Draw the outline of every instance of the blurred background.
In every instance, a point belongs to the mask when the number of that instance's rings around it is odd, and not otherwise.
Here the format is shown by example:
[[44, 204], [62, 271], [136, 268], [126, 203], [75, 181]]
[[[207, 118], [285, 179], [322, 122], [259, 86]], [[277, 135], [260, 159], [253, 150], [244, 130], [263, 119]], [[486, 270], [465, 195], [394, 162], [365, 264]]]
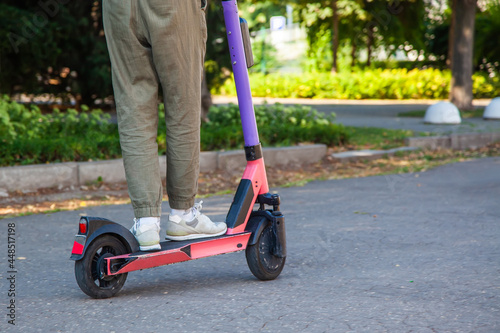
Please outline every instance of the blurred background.
[[[453, 60], [454, 29], [472, 29], [474, 37], [471, 45], [465, 45], [473, 55], [472, 66], [474, 74], [474, 98], [489, 98], [498, 95], [498, 74], [500, 59], [500, 47], [497, 39], [500, 34], [500, 5], [498, 0], [394, 0], [272, 1], [260, 1], [240, 0], [239, 5], [241, 16], [247, 19], [253, 40], [253, 48], [256, 65], [251, 69], [256, 95], [269, 97], [344, 98], [354, 99], [367, 98], [448, 98]], [[112, 104], [110, 66], [101, 19], [101, 1], [82, 1], [42, 0], [37, 2], [24, 0], [3, 0], [0, 6], [0, 34], [4, 37], [0, 41], [0, 93], [9, 95], [19, 101], [76, 105], [85, 104], [90, 106]], [[211, 0], [207, 12], [209, 31], [208, 47], [205, 64], [208, 89], [212, 94], [235, 94], [230, 84], [226, 84], [231, 75], [220, 1]], [[391, 91], [377, 85], [378, 77], [382, 80], [385, 76], [397, 77], [415, 88], [396, 88]], [[357, 87], [365, 78], [372, 81], [371, 92], [365, 87]], [[417, 89], [421, 85], [427, 86], [428, 80], [434, 80], [435, 89]], [[473, 14], [474, 22], [464, 21], [462, 12]], [[283, 87], [284, 81], [293, 86]]]
[[[500, 96], [500, 47], [498, 41], [500, 34], [500, 0], [372, 0], [274, 1], [239, 0], [240, 15], [248, 21], [256, 64], [249, 70], [253, 97], [343, 100], [406, 100], [429, 101], [450, 100], [462, 111], [473, 110], [473, 99], [490, 99]], [[96, 160], [120, 157], [120, 151], [115, 122], [110, 67], [101, 15], [102, 1], [39, 0], [3, 0], [0, 4], [0, 84], [0, 165]], [[203, 89], [203, 114], [202, 149], [233, 149], [241, 146], [238, 107], [212, 106], [212, 96], [223, 97], [230, 101], [236, 94], [229, 61], [222, 9], [220, 0], [211, 0], [206, 12], [208, 37]], [[324, 114], [302, 105], [291, 109], [269, 106], [256, 110], [259, 127], [270, 145], [283, 145], [313, 142], [335, 146], [353, 142], [356, 136], [334, 121], [335, 113]], [[158, 134], [159, 154], [165, 153], [165, 124], [161, 121]], [[159, 115], [163, 116], [163, 105], [159, 104]], [[397, 138], [410, 135], [396, 133]]]

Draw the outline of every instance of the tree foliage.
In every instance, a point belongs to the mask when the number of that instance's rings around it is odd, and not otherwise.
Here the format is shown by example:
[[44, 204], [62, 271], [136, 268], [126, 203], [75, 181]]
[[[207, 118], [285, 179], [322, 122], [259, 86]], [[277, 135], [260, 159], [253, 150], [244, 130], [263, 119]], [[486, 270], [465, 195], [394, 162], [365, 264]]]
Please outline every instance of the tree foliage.
[[[10, 94], [24, 92], [37, 94], [48, 93], [65, 96], [69, 93], [80, 98], [83, 103], [89, 104], [95, 99], [112, 95], [110, 64], [101, 22], [101, 0], [89, 1], [47, 0], [34, 1], [24, 0], [3, 0], [0, 4], [0, 34], [5, 37], [0, 40], [0, 93]], [[448, 40], [451, 10], [441, 10], [434, 14], [425, 0], [290, 0], [286, 2], [275, 0], [240, 0], [239, 5], [254, 32], [269, 26], [270, 17], [276, 15], [286, 15], [286, 4], [292, 5], [294, 9], [294, 20], [300, 22], [306, 29], [309, 43], [308, 58], [305, 69], [309, 71], [329, 71], [333, 68], [334, 36], [338, 36], [339, 50], [339, 68], [343, 70], [370, 63], [376, 50], [384, 50], [387, 57], [399, 50], [443, 62], [448, 56]], [[492, 74], [498, 73], [500, 60], [500, 46], [496, 42], [500, 33], [500, 6], [498, 0], [491, 0], [476, 13], [476, 36], [474, 50], [474, 67]], [[208, 36], [206, 62], [206, 71], [209, 87], [220, 85], [231, 75], [223, 17], [220, 1], [210, 1], [207, 12]], [[257, 60], [261, 51], [261, 45], [253, 45]], [[338, 33], [335, 33], [334, 11], [337, 11]]]
[[500, 34], [500, 1], [496, 1], [476, 15], [474, 55], [474, 64], [477, 69], [487, 72], [491, 74], [496, 73], [500, 73], [500, 49], [498, 41], [498, 37]]
[[16, 92], [65, 94], [69, 92], [87, 103], [98, 97], [105, 97], [111, 94], [110, 66], [101, 21], [100, 1], [91, 1], [43, 0], [36, 2], [25, 0], [4, 0], [0, 6], [0, 31], [5, 38], [0, 43], [1, 72], [0, 77], [0, 92], [12, 94]]
[[[359, 56], [360, 49], [367, 49], [367, 63], [370, 64], [372, 52], [376, 47], [383, 47], [389, 55], [399, 46], [405, 52], [416, 50], [419, 54], [425, 47], [425, 21], [424, 4], [422, 0], [389, 1], [385, 0], [335, 0], [339, 19], [338, 39], [340, 43], [351, 47], [351, 64], [354, 65]], [[334, 20], [332, 20], [334, 13], [331, 0], [314, 1], [294, 0], [299, 11], [300, 19], [307, 28], [310, 48], [308, 57], [316, 61], [316, 69], [323, 70], [328, 66], [324, 59], [333, 59], [332, 51], [330, 47], [334, 36], [333, 29]]]

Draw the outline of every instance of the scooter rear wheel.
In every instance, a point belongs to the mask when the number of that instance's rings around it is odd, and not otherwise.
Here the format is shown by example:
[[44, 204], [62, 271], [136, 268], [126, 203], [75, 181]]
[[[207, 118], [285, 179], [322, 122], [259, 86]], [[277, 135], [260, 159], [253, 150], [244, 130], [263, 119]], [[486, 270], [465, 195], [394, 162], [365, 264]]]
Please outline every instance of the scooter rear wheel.
[[106, 267], [104, 258], [128, 253], [126, 247], [122, 241], [111, 235], [106, 234], [94, 240], [87, 249], [83, 258], [75, 262], [75, 274], [76, 280], [80, 288], [83, 292], [91, 297], [99, 299], [112, 297], [122, 289], [127, 277], [127, 273], [111, 276], [105, 276]]
[[272, 227], [270, 224], [261, 232], [257, 241], [254, 245], [248, 245], [246, 249], [246, 255], [247, 263], [254, 276], [261, 280], [273, 280], [279, 276], [285, 264], [285, 258], [275, 256], [272, 252], [272, 244], [274, 244], [273, 237], [274, 237]]

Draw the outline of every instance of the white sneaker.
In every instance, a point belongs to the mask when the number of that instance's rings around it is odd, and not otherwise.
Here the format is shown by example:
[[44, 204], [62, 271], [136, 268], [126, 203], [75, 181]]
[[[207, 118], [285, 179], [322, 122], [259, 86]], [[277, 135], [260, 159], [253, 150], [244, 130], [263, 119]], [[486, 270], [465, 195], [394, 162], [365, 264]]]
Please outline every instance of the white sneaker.
[[144, 218], [134, 219], [134, 225], [130, 230], [137, 240], [140, 246], [140, 251], [152, 251], [161, 249], [159, 232], [160, 230], [160, 217], [146, 217]]
[[[183, 215], [178, 215], [170, 214], [167, 224], [166, 239], [178, 241], [194, 239], [217, 236], [225, 234], [227, 230], [227, 225], [223, 222], [213, 222], [205, 215], [200, 212], [203, 201], [199, 203], [195, 204], [191, 211]], [[194, 216], [191, 220], [186, 218], [190, 215]]]

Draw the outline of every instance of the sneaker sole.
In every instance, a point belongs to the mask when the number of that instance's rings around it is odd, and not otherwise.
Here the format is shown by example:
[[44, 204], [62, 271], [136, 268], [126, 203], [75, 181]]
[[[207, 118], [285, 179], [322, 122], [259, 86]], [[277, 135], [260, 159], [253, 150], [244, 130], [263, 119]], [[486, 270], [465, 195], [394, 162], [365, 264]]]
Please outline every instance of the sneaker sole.
[[140, 246], [140, 251], [152, 251], [161, 250], [161, 245], [159, 244], [154, 244], [156, 245], [144, 246]]
[[167, 234], [165, 238], [166, 240], [177, 241], [191, 240], [195, 239], [208, 238], [219, 236], [224, 234], [227, 232], [227, 228], [222, 231], [218, 233], [214, 234], [191, 234], [183, 236], [172, 236]]

